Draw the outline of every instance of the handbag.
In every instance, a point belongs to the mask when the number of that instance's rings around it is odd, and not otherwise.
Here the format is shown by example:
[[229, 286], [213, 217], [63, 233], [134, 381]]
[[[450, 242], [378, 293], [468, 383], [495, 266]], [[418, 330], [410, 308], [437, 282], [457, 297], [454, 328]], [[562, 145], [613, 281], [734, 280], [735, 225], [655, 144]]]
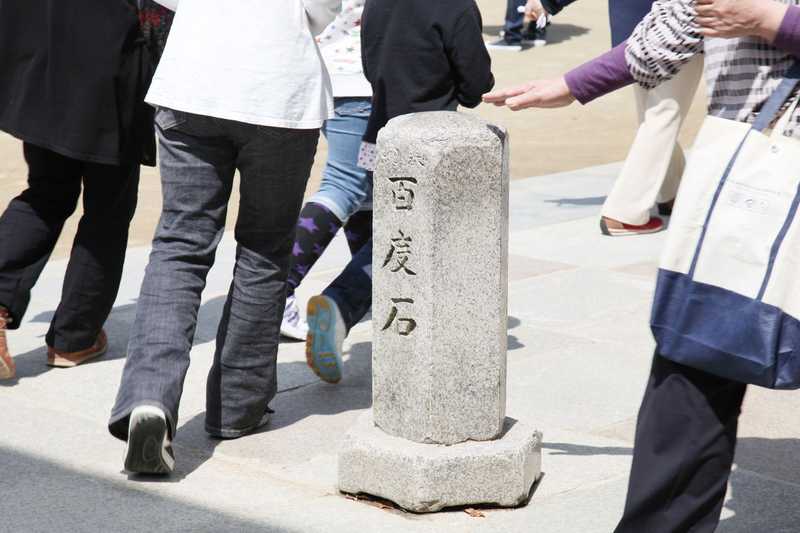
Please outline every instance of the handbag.
[[[730, 380], [777, 389], [800, 389], [800, 214], [800, 141], [784, 134], [798, 103], [796, 97], [781, 116], [800, 80], [800, 62], [795, 64], [762, 109], [753, 124], [707, 116], [689, 159], [672, 216], [660, 265], [651, 318], [651, 327], [660, 355], [671, 360]], [[777, 118], [777, 125], [769, 131]]]

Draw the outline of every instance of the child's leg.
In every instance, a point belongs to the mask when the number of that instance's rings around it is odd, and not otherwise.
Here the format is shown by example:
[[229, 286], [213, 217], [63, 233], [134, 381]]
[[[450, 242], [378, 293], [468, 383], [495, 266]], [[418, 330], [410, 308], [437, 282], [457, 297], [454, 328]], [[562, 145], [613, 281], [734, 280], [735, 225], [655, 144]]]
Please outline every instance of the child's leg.
[[338, 98], [336, 102], [336, 117], [327, 121], [323, 129], [328, 141], [329, 154], [319, 191], [311, 198], [300, 214], [288, 281], [290, 295], [297, 288], [327, 247], [345, 220], [355, 214], [371, 191], [371, 178], [366, 171], [356, 165], [358, 152], [371, 108], [369, 98]]
[[350, 217], [344, 227], [346, 237], [352, 255], [355, 256], [358, 252], [372, 237], [372, 233], [373, 211], [365, 209], [357, 212]]

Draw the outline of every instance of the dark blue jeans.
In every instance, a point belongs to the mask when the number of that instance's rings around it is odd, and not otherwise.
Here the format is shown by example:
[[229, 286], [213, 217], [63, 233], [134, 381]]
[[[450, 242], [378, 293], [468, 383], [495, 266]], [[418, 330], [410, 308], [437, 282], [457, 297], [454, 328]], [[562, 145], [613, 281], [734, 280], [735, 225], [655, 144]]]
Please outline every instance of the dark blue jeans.
[[507, 0], [507, 9], [504, 27], [504, 39], [509, 42], [520, 42], [522, 39], [522, 33], [524, 26], [524, 14], [518, 12], [518, 8], [526, 6], [527, 0]]
[[206, 430], [214, 436], [230, 438], [241, 436], [258, 427], [277, 391], [276, 364], [280, 326], [285, 303], [287, 272], [297, 219], [320, 131], [270, 128], [162, 109], [156, 115], [163, 190], [163, 210], [142, 286], [122, 380], [109, 425], [112, 434], [125, 440], [129, 415], [138, 405], [153, 405], [165, 410], [172, 435], [177, 427], [178, 409], [194, 336], [202, 292], [219, 243], [222, 238], [235, 169], [241, 174], [241, 199], [235, 230], [237, 249], [233, 279], [218, 329], [214, 361], [207, 380]]
[[323, 292], [324, 295], [334, 300], [339, 308], [348, 332], [369, 312], [372, 304], [372, 240], [370, 239], [352, 259], [343, 271]]

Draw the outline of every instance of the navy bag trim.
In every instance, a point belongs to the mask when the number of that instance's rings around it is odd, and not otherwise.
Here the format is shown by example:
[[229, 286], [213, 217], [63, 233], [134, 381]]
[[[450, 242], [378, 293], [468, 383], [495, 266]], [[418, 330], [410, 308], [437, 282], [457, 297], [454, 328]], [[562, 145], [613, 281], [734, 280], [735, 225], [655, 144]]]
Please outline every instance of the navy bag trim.
[[795, 356], [795, 346], [800, 340], [800, 321], [779, 309], [762, 301], [773, 272], [776, 259], [787, 234], [800, 209], [800, 185], [786, 219], [771, 248], [768, 266], [757, 299], [752, 299], [726, 289], [694, 281], [695, 271], [710, 223], [722, 191], [751, 132], [764, 131], [770, 127], [800, 81], [800, 61], [793, 65], [780, 85], [765, 104], [756, 120], [737, 148], [725, 170], [711, 202], [689, 271], [686, 275], [661, 269], [659, 273], [652, 314], [651, 327], [661, 355], [673, 361], [733, 380], [778, 389], [800, 389], [800, 356]]

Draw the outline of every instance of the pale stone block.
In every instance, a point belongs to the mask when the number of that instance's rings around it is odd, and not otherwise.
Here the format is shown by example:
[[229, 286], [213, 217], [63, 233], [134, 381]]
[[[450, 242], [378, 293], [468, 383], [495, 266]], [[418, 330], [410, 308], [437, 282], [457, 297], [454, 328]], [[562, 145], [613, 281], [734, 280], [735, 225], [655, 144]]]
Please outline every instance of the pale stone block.
[[541, 433], [521, 422], [506, 417], [502, 435], [497, 440], [489, 442], [467, 442], [451, 446], [416, 443], [387, 434], [375, 425], [371, 412], [361, 417], [356, 425], [346, 436], [339, 459], [339, 490], [348, 493], [366, 493], [388, 499], [411, 511], [418, 512], [434, 512], [447, 507], [483, 504], [492, 504], [505, 507], [515, 507], [527, 502], [532, 486], [541, 474]]
[[508, 250], [508, 139], [505, 131], [474, 116], [451, 112], [411, 114], [392, 120], [379, 135], [379, 158], [374, 178], [373, 341], [373, 403], [375, 423], [387, 433], [421, 443], [454, 444], [469, 440], [484, 441], [498, 437], [503, 430], [506, 410], [507, 292]]

